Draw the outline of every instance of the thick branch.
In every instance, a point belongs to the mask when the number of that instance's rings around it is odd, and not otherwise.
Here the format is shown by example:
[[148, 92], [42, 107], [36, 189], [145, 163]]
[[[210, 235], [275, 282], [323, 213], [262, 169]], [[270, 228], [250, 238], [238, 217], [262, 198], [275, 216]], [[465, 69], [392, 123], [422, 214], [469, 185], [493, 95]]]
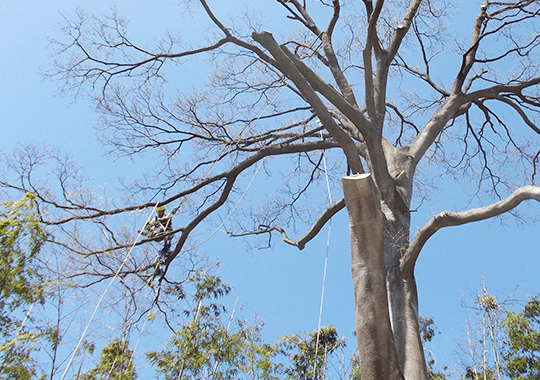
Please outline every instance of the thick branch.
[[520, 188], [515, 191], [507, 198], [488, 206], [461, 212], [444, 212], [439, 214], [434, 217], [416, 233], [415, 237], [401, 261], [401, 267], [404, 277], [408, 278], [413, 275], [414, 267], [417, 259], [424, 245], [431, 236], [440, 229], [445, 227], [461, 225], [473, 222], [479, 221], [498, 216], [511, 210], [517, 206], [523, 201], [532, 199], [540, 202], [540, 186], [526, 186]]
[[463, 113], [474, 101], [492, 99], [502, 101], [511, 106], [517, 111], [527, 125], [538, 133], [537, 129], [526, 116], [523, 110], [503, 97], [513, 93], [517, 96], [521, 96], [523, 90], [540, 84], [540, 78], [534, 78], [523, 82], [512, 84], [505, 84], [493, 86], [489, 88], [481, 89], [467, 94], [453, 93], [435, 112], [424, 128], [411, 145], [410, 153], [414, 158], [414, 162], [419, 162], [422, 157], [442, 131], [445, 126], [449, 121]]
[[522, 92], [526, 89], [540, 84], [540, 77], [536, 77], [531, 79], [517, 83], [496, 85], [488, 88], [478, 90], [465, 95], [465, 102], [471, 102], [478, 99], [487, 98], [495, 98], [500, 95], [504, 95], [509, 93], [521, 96]]
[[377, 129], [382, 132], [385, 118], [388, 80], [390, 65], [397, 53], [405, 36], [409, 30], [413, 20], [418, 11], [421, 0], [412, 1], [404, 18], [400, 25], [398, 25], [388, 49], [379, 51], [376, 48], [377, 41], [371, 41], [368, 33], [368, 38], [363, 58], [367, 69], [369, 66], [369, 71], [374, 71], [371, 67], [371, 55], [368, 50], [369, 45], [373, 46], [377, 60], [374, 80], [367, 78], [368, 72], [366, 69], [366, 90], [370, 90], [365, 95], [373, 96], [373, 100], [366, 99], [366, 103], [368, 107], [368, 112]]
[[[231, 169], [200, 181], [190, 188], [180, 192], [160, 202], [153, 202], [110, 210], [101, 210], [96, 208], [86, 207], [78, 207], [66, 206], [50, 200], [42, 196], [39, 191], [34, 191], [41, 201], [51, 205], [56, 208], [72, 212], [81, 211], [90, 212], [86, 215], [77, 215], [56, 221], [43, 221], [48, 225], [61, 225], [76, 220], [90, 220], [105, 216], [116, 215], [132, 211], [139, 211], [146, 208], [152, 208], [167, 205], [175, 201], [195, 193], [205, 187], [217, 182], [238, 174], [250, 167], [265, 157], [307, 152], [338, 147], [336, 143], [332, 141], [315, 141], [292, 144], [278, 144], [262, 148]], [[1, 186], [13, 188], [24, 192], [27, 189], [20, 187], [16, 187], [6, 182], [0, 182]]]
[[327, 28], [326, 34], [331, 38], [332, 35], [340, 14], [340, 4], [339, 0], [332, 0], [334, 12]]
[[494, 99], [498, 100], [508, 105], [514, 109], [519, 115], [526, 125], [532, 129], [535, 133], [540, 134], [540, 128], [538, 128], [535, 124], [527, 115], [524, 111], [522, 107], [521, 107], [510, 99], [506, 98], [502, 96], [494, 96]]
[[347, 158], [348, 164], [355, 173], [363, 173], [363, 168], [354, 143], [348, 134], [337, 125], [324, 104], [307, 81], [298, 70], [295, 65], [287, 56], [274, 39], [271, 33], [266, 32], [252, 34], [253, 39], [266, 48], [278, 63], [283, 74], [287, 76], [295, 85], [302, 94], [304, 98], [311, 106], [325, 127], [342, 148]]
[[[540, 130], [525, 112], [526, 108], [513, 101], [513, 97], [523, 100], [524, 98], [522, 93], [525, 89], [536, 86], [540, 83], [540, 78], [534, 78], [520, 83], [496, 85], [489, 88], [478, 90], [460, 97], [461, 109], [463, 111], [459, 111], [452, 117], [456, 117], [460, 115], [472, 104], [476, 104], [478, 105], [488, 100], [494, 100], [499, 101], [513, 108], [518, 114], [525, 124], [535, 132], [535, 133], [540, 134]], [[536, 108], [538, 105], [534, 103], [533, 104]]]
[[410, 28], [413, 20], [417, 13], [421, 3], [422, 3], [422, 0], [415, 0], [411, 2], [411, 3], [400, 25], [398, 25], [395, 32], [392, 40], [387, 50], [388, 54], [387, 60], [393, 60], [397, 53], [405, 36]]
[[[373, 173], [377, 183], [382, 188], [386, 188], [385, 184], [389, 183], [391, 180], [382, 146], [384, 139], [379, 131], [375, 129], [370, 121], [366, 119], [360, 110], [351, 104], [331, 86], [325, 82], [304, 63], [289, 51], [285, 48], [282, 48], [289, 58], [296, 66], [300, 73], [309, 83], [314, 90], [320, 93], [343, 113], [355, 126], [360, 132], [365, 139], [370, 154]], [[363, 173], [361, 172], [355, 172], [353, 168], [353, 173]], [[384, 193], [382, 197], [387, 197]]]
[[482, 36], [481, 31], [483, 25], [486, 18], [486, 12], [488, 4], [488, 1], [486, 0], [480, 8], [479, 13], [475, 20], [473, 27], [473, 31], [471, 41], [471, 46], [463, 56], [462, 65], [454, 83], [452, 92], [457, 93], [461, 92], [465, 80], [475, 62], [476, 54], [478, 50]]
[[[278, 2], [282, 4], [291, 14], [293, 16], [287, 16], [292, 19], [300, 22], [314, 34], [317, 36], [319, 36], [321, 32], [309, 14], [304, 6], [297, 0], [278, 0]], [[294, 10], [288, 5], [290, 2], [296, 9], [296, 11]]]
[[434, 113], [431, 118], [415, 139], [411, 145], [410, 154], [413, 158], [412, 164], [415, 165], [420, 161], [425, 153], [430, 147], [442, 131], [447, 123], [460, 113], [460, 107], [471, 103], [461, 96], [451, 95]]
[[347, 101], [353, 106], [357, 107], [357, 101], [355, 97], [354, 93], [341, 68], [338, 61], [332, 44], [331, 37], [328, 33], [323, 33], [321, 37], [323, 44], [323, 48], [328, 61], [328, 64], [331, 71], [338, 87]]
[[338, 109], [351, 121], [353, 122], [360, 132], [364, 135], [369, 135], [375, 132], [360, 110], [352, 103], [348, 102], [343, 96], [330, 85], [319, 77], [313, 70], [287, 49], [283, 47], [283, 50], [291, 60], [302, 75], [309, 83], [314, 90], [318, 92], [334, 105]]
[[367, 0], [369, 1], [365, 1], [368, 12], [368, 24], [366, 40], [366, 48], [372, 49], [373, 48], [377, 56], [380, 57], [380, 54], [384, 52], [382, 48], [379, 43], [379, 39], [377, 31], [377, 24], [383, 8], [384, 4], [384, 0], [378, 0], [373, 8], [372, 0]]

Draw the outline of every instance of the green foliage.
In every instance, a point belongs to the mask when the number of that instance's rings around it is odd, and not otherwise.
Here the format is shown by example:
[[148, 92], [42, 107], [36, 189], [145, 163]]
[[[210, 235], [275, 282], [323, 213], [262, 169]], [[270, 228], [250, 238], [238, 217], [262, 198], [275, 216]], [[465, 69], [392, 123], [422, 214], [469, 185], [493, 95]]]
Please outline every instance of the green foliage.
[[109, 379], [120, 380], [135, 380], [137, 377], [132, 359], [133, 357], [133, 352], [128, 347], [128, 342], [116, 339], [106, 346], [102, 350], [99, 364], [91, 370], [77, 377], [77, 380], [105, 380]]
[[12, 313], [19, 308], [37, 302], [43, 302], [43, 290], [41, 277], [35, 267], [31, 265], [46, 239], [47, 235], [39, 222], [39, 216], [36, 211], [33, 194], [27, 193], [23, 199], [17, 202], [0, 202], [1, 211], [0, 218], [0, 330], [4, 331], [13, 324]]
[[495, 371], [491, 370], [490, 368], [486, 368], [479, 371], [474, 368], [470, 366], [467, 366], [465, 372], [465, 379], [468, 380], [496, 380], [497, 378]]
[[230, 318], [227, 322], [223, 321], [226, 310], [223, 306], [215, 302], [219, 298], [228, 294], [231, 289], [218, 278], [204, 273], [199, 273], [189, 281], [195, 287], [194, 304], [191, 310], [187, 310], [183, 313], [191, 320], [174, 333], [167, 350], [149, 353], [147, 356], [151, 363], [156, 366], [158, 374], [165, 379], [200, 379], [209, 378], [217, 380], [226, 379], [236, 379], [246, 375], [250, 378], [275, 379], [274, 373], [278, 371], [279, 366], [274, 364], [271, 359], [278, 353], [273, 347], [261, 343], [260, 334], [261, 324], [250, 325], [244, 321]]
[[427, 367], [428, 379], [431, 380], [444, 380], [448, 379], [449, 374], [445, 373], [445, 371], [449, 368], [446, 366], [443, 367], [443, 371], [436, 371], [434, 367], [435, 367], [435, 359], [432, 358], [427, 361]]
[[422, 342], [424, 344], [428, 342], [431, 342], [434, 337], [436, 333], [436, 325], [435, 327], [433, 318], [429, 317], [423, 317], [419, 317], [420, 330]]
[[156, 365], [158, 372], [164, 375], [166, 379], [198, 379], [202, 378], [223, 379], [238, 379], [242, 373], [250, 373], [257, 372], [262, 379], [273, 378], [269, 375], [274, 365], [268, 360], [272, 355], [272, 351], [263, 346], [256, 345], [259, 339], [259, 331], [257, 326], [250, 326], [244, 323], [238, 323], [235, 331], [224, 326], [218, 321], [207, 321], [199, 320], [187, 324], [177, 331], [169, 345], [171, 349], [165, 351], [151, 353], [147, 356], [151, 362]]
[[34, 349], [34, 345], [39, 337], [39, 334], [24, 333], [19, 333], [14, 338], [10, 339], [0, 347], [0, 358], [1, 362], [0, 373], [0, 378], [5, 379], [14, 379], [18, 380], [37, 379], [37, 367], [30, 355]]
[[[427, 342], [431, 342], [437, 333], [433, 318], [429, 317], [419, 317], [420, 330], [422, 342], [425, 348]], [[435, 370], [435, 359], [431, 358], [427, 361], [428, 380], [446, 380], [449, 376], [446, 372], [440, 372]], [[443, 369], [443, 371], [447, 370], [446, 365]], [[428, 354], [426, 352], [426, 357]]]
[[[227, 317], [226, 310], [217, 300], [229, 294], [230, 288], [218, 278], [204, 273], [198, 273], [189, 280], [194, 290], [193, 304], [191, 310], [185, 310], [184, 314], [189, 320], [176, 331], [168, 344], [168, 349], [147, 354], [149, 361], [156, 367], [159, 378], [167, 380], [186, 379], [213, 379], [217, 380], [246, 378], [267, 380], [282, 379], [324, 379], [326, 374], [328, 359], [337, 349], [345, 345], [344, 339], [339, 339], [334, 327], [324, 327], [302, 338], [297, 334], [280, 338], [277, 343], [272, 345], [263, 343], [261, 339], [262, 323], [249, 324], [244, 320]], [[184, 295], [183, 289], [180, 293]]]
[[34, 350], [37, 339], [44, 334], [38, 331], [30, 332], [24, 325], [28, 320], [25, 309], [30, 308], [36, 303], [44, 303], [44, 289], [42, 283], [42, 277], [33, 262], [48, 236], [39, 221], [39, 217], [35, 205], [35, 197], [28, 192], [24, 198], [16, 202], [0, 202], [0, 374], [2, 378], [17, 379], [25, 379], [36, 378], [36, 369], [30, 354]]
[[536, 379], [540, 379], [540, 301], [535, 297], [526, 304], [522, 313], [506, 312], [506, 316], [501, 323], [507, 337], [505, 343], [503, 360], [505, 374], [515, 380]]
[[314, 380], [323, 379], [326, 373], [328, 357], [337, 349], [345, 346], [345, 341], [339, 338], [337, 331], [333, 326], [329, 326], [310, 333], [307, 337], [302, 339], [298, 334], [283, 337], [279, 340], [278, 345], [280, 351], [290, 358], [292, 362], [292, 366], [285, 369], [286, 378], [291, 379]]
[[352, 380], [359, 380], [361, 379], [360, 370], [360, 360], [359, 355], [357, 350], [353, 355], [351, 359], [351, 372], [349, 378]]

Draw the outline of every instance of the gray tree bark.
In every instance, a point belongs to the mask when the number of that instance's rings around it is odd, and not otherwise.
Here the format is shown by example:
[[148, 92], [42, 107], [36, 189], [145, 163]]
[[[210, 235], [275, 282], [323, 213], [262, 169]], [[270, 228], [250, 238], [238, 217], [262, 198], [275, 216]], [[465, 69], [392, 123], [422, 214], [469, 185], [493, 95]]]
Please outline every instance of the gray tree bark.
[[384, 226], [378, 193], [370, 173], [344, 177], [341, 181], [349, 217], [351, 248], [351, 270], [353, 279], [355, 302], [356, 328], [360, 365], [360, 371], [362, 379], [403, 379], [392, 334], [388, 304], [385, 261], [383, 254], [383, 234]]

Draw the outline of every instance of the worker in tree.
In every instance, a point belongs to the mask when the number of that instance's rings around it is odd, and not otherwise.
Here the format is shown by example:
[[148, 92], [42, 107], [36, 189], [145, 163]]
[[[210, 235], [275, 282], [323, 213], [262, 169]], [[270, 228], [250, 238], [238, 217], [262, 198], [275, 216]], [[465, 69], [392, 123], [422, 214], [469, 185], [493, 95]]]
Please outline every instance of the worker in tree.
[[165, 213], [165, 206], [161, 206], [156, 209], [157, 215], [149, 222], [144, 226], [143, 230], [138, 232], [144, 236], [159, 242], [163, 241], [164, 245], [160, 251], [159, 262], [162, 263], [168, 258], [170, 251], [172, 235], [165, 235], [173, 231], [172, 224], [172, 220], [173, 214], [176, 210], [168, 214]]

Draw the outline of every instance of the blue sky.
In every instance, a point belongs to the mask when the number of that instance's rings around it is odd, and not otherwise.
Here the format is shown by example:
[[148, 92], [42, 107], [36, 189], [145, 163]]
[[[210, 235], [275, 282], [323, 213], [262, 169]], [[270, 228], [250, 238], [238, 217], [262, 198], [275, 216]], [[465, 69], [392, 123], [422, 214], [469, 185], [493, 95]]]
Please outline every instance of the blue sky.
[[[42, 71], [47, 70], [50, 52], [47, 37], [59, 37], [58, 23], [62, 13], [68, 15], [77, 7], [102, 13], [112, 4], [104, 1], [55, 1], [3, 0], [0, 5], [0, 113], [2, 117], [0, 150], [9, 151], [18, 141], [43, 143], [71, 154], [84, 166], [97, 185], [108, 183], [114, 188], [115, 174], [131, 177], [138, 175], [137, 165], [123, 161], [112, 162], [106, 158], [93, 130], [98, 118], [90, 104], [83, 100], [74, 101], [59, 95], [55, 81], [43, 79]], [[514, 298], [524, 298], [540, 291], [540, 248], [539, 225], [518, 224], [511, 218], [440, 230], [426, 245], [419, 259], [416, 271], [419, 293], [421, 315], [434, 318], [440, 333], [430, 347], [439, 363], [449, 365], [456, 362], [456, 339], [464, 338], [466, 311], [462, 306], [463, 300], [469, 300], [481, 288], [483, 273], [489, 290], [503, 298], [515, 290]], [[228, 238], [226, 234], [219, 232], [201, 248], [223, 263], [219, 273], [225, 282], [233, 286], [232, 303], [237, 299], [246, 315], [257, 314], [266, 322], [265, 337], [270, 340], [284, 334], [311, 332], [317, 327], [328, 233], [327, 227], [303, 252], [281, 243], [267, 251], [245, 251], [245, 242]], [[354, 313], [349, 264], [347, 216], [343, 210], [332, 222], [328, 251], [328, 268], [322, 317], [322, 325], [333, 324], [353, 347]], [[139, 31], [142, 39], [163, 25], [174, 26], [180, 15], [170, 11], [169, 4], [160, 8], [135, 2], [118, 2], [118, 10], [146, 28]], [[442, 211], [461, 211], [465, 203], [456, 184], [443, 182], [431, 201], [425, 202], [413, 218], [411, 230], [412, 234], [434, 215]], [[540, 206], [530, 203], [519, 206], [519, 211], [531, 216], [540, 215]], [[332, 197], [337, 200], [341, 195], [336, 192]]]

